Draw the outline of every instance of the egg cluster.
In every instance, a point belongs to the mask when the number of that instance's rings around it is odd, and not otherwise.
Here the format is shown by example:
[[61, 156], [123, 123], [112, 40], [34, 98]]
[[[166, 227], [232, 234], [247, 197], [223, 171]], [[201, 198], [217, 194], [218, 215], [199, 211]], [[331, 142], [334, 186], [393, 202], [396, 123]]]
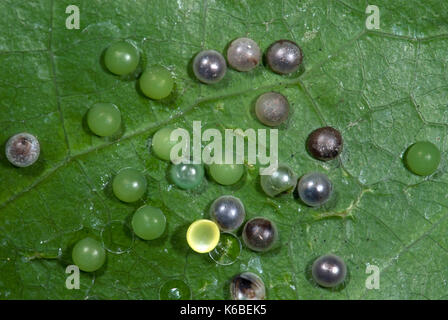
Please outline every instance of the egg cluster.
[[[209, 210], [209, 219], [195, 220], [187, 230], [186, 241], [193, 250], [199, 253], [208, 253], [217, 264], [227, 265], [236, 261], [241, 251], [241, 243], [236, 233], [242, 227], [241, 239], [248, 249], [258, 252], [264, 252], [275, 248], [280, 234], [274, 221], [260, 216], [246, 221], [246, 209], [242, 200], [230, 195], [222, 195], [213, 201]], [[309, 172], [299, 177], [287, 164], [280, 164], [272, 173], [260, 176], [260, 187], [269, 198], [296, 191], [303, 204], [313, 207], [324, 206], [332, 197], [334, 187], [328, 176], [320, 172]], [[203, 84], [215, 84], [224, 78], [227, 72], [227, 65], [240, 72], [249, 72], [258, 66], [262, 59], [262, 53], [257, 43], [250, 38], [238, 38], [229, 44], [226, 60], [217, 50], [204, 50], [195, 55], [192, 66], [195, 77]], [[241, 164], [211, 164], [205, 168], [202, 164], [181, 164], [171, 164], [168, 170], [168, 179], [183, 191], [198, 188], [207, 175], [220, 185], [233, 185], [242, 180], [245, 174], [245, 166]], [[273, 72], [284, 75], [296, 72], [302, 63], [302, 51], [296, 43], [288, 40], [280, 40], [273, 43], [265, 53], [266, 63]], [[110, 73], [121, 76], [135, 73], [140, 63], [141, 51], [128, 41], [119, 41], [109, 46], [105, 51], [104, 62]], [[306, 148], [310, 155], [321, 162], [337, 158], [343, 150], [343, 141], [341, 133], [333, 127], [323, 127], [311, 132], [306, 142]], [[113, 136], [119, 132], [122, 125], [120, 109], [112, 103], [96, 103], [86, 112], [87, 125], [93, 134], [103, 137]], [[261, 123], [270, 127], [276, 127], [288, 120], [291, 108], [287, 98], [279, 92], [266, 92], [259, 96], [255, 104], [255, 115]], [[164, 66], [154, 65], [141, 72], [138, 82], [141, 92], [150, 99], [159, 100], [170, 96], [175, 85], [173, 74]], [[422, 141], [414, 144], [408, 148], [404, 155], [405, 164], [412, 173], [425, 176], [434, 173], [438, 168], [441, 156], [437, 147], [430, 142]], [[120, 200], [129, 203], [140, 200], [147, 191], [147, 182], [143, 173], [133, 168], [122, 168], [114, 177], [112, 183], [113, 194]], [[38, 161], [40, 150], [39, 140], [33, 135], [28, 133], [17, 133], [6, 142], [6, 157], [15, 167], [27, 167]], [[131, 223], [134, 233], [143, 240], [155, 240], [163, 235], [167, 222], [162, 209], [146, 205], [135, 211]], [[329, 253], [316, 259], [312, 267], [312, 276], [316, 283], [323, 287], [336, 287], [343, 283], [347, 274], [346, 263], [339, 257]], [[82, 271], [91, 272], [100, 269], [106, 260], [106, 253], [102, 244], [93, 238], [87, 237], [77, 243], [72, 250], [73, 261]], [[230, 287], [232, 299], [264, 299], [267, 293], [261, 277], [249, 272], [243, 272], [232, 279]], [[151, 150], [160, 159], [169, 161], [171, 149], [175, 143], [170, 138], [173, 127], [165, 127], [157, 131], [152, 138]], [[185, 296], [190, 297], [189, 288], [176, 284]], [[172, 287], [171, 283], [163, 286]]]

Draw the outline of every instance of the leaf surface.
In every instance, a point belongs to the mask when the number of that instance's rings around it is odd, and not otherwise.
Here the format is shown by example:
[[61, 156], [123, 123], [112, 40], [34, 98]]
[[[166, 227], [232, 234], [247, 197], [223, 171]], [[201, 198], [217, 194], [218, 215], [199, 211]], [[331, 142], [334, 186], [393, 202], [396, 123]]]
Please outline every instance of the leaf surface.
[[[366, 1], [210, 1], [126, 1], [7, 0], [1, 2], [0, 43], [0, 141], [4, 144], [11, 135], [25, 130], [39, 137], [43, 154], [33, 167], [17, 169], [8, 164], [3, 151], [0, 155], [0, 299], [158, 299], [160, 286], [169, 279], [182, 279], [190, 286], [194, 299], [228, 299], [229, 279], [240, 271], [255, 271], [265, 282], [269, 299], [446, 299], [448, 264], [447, 124], [448, 6], [442, 1], [375, 1], [380, 10], [380, 30], [366, 30]], [[244, 182], [232, 187], [222, 187], [208, 179], [198, 191], [184, 192], [166, 181], [168, 165], [149, 153], [148, 144], [154, 132], [166, 123], [191, 129], [193, 120], [201, 120], [204, 128], [265, 128], [254, 118], [253, 105], [259, 94], [273, 89], [287, 96], [294, 111], [286, 127], [279, 129], [279, 158], [301, 175], [312, 170], [327, 173], [335, 185], [335, 200], [323, 209], [308, 209], [291, 195], [270, 199], [261, 192], [257, 168], [248, 166]], [[242, 198], [249, 218], [262, 215], [272, 219], [279, 226], [280, 240], [278, 249], [261, 255], [244, 249], [236, 264], [219, 267], [206, 255], [192, 253], [185, 241], [186, 228], [194, 220], [208, 216], [210, 201], [225, 193]], [[202, 49], [214, 49], [224, 53], [229, 41], [240, 36], [250, 36], [265, 51], [273, 41], [286, 38], [298, 42], [304, 53], [303, 69], [299, 75], [279, 76], [262, 66], [247, 74], [229, 70], [223, 81], [210, 87], [199, 83], [192, 77], [191, 60]], [[160, 64], [170, 69], [177, 79], [173, 97], [158, 103], [140, 95], [136, 80], [115, 77], [105, 70], [101, 58], [106, 46], [120, 38], [133, 42], [142, 50], [143, 66]], [[100, 239], [109, 250], [106, 267], [94, 274], [81, 273], [81, 290], [69, 290], [64, 287], [73, 243], [87, 235]], [[309, 278], [308, 267], [317, 256], [332, 252], [346, 259], [350, 274], [345, 289], [334, 292], [316, 287]], [[342, 131], [345, 146], [341, 159], [325, 163], [312, 159], [305, 150], [305, 139], [313, 129], [328, 124]], [[97, 138], [87, 130], [84, 114], [96, 102], [114, 102], [122, 111], [124, 130], [118, 138]], [[126, 228], [134, 211], [144, 203], [160, 207], [168, 218], [167, 232], [157, 241], [140, 241]], [[417, 177], [404, 168], [402, 154], [416, 140], [430, 140], [442, 150], [442, 162], [437, 172], [429, 177]], [[119, 169], [130, 166], [142, 170], [148, 179], [148, 192], [141, 202], [124, 205], [113, 196], [109, 182]], [[72, 3], [80, 8], [81, 27], [78, 31], [65, 29], [66, 7]], [[377, 265], [381, 271], [380, 290], [366, 290], [367, 265]]]

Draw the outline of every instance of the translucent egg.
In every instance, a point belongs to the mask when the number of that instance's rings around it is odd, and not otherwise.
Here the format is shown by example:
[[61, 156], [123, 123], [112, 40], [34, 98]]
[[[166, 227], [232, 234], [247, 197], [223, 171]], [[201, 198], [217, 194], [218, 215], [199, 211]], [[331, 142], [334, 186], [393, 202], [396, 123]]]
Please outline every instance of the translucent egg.
[[256, 67], [260, 63], [262, 55], [259, 47], [256, 42], [251, 39], [247, 38], [238, 38], [231, 43], [227, 51], [227, 59], [231, 67], [239, 71], [249, 71]]
[[261, 175], [260, 181], [263, 191], [269, 196], [274, 197], [284, 192], [293, 191], [297, 184], [297, 177], [290, 167], [280, 164], [276, 170], [270, 175]]
[[230, 290], [231, 298], [234, 300], [264, 300], [266, 296], [266, 291], [265, 286], [261, 278], [255, 274], [251, 272], [245, 272], [235, 276], [231, 281]]
[[203, 180], [204, 176], [204, 168], [202, 164], [186, 164], [181, 163], [174, 165], [174, 164], [170, 167], [169, 172], [169, 177], [179, 188], [184, 189], [192, 189], [200, 185]]
[[97, 270], [101, 268], [104, 264], [106, 260], [106, 254], [105, 250], [100, 242], [90, 237], [86, 237], [76, 243], [72, 250], [72, 259], [75, 265], [76, 265], [82, 270], [86, 272], [92, 272]]
[[33, 164], [38, 160], [40, 153], [40, 145], [38, 140], [35, 136], [25, 132], [12, 136], [7, 142], [5, 149], [6, 157], [10, 163], [17, 167], [27, 167]]
[[235, 235], [230, 233], [225, 232], [221, 233], [219, 242], [215, 249], [209, 252], [209, 257], [219, 265], [230, 265], [236, 262], [241, 253], [242, 249], [241, 241]]
[[288, 101], [285, 96], [279, 93], [275, 92], [268, 92], [263, 94], [257, 99], [255, 107], [255, 111], [256, 115], [260, 122], [268, 126], [272, 127], [277, 126], [283, 123], [287, 120], [289, 113], [290, 106]]

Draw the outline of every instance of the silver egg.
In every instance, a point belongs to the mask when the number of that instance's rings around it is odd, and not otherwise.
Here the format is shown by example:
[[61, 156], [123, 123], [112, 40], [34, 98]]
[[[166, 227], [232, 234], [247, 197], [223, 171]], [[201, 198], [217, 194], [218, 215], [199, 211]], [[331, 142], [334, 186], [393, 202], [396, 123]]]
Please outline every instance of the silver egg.
[[232, 300], [264, 300], [266, 296], [266, 291], [265, 286], [261, 278], [255, 274], [251, 272], [245, 272], [235, 276], [232, 280], [230, 286], [230, 292]]
[[259, 96], [256, 102], [255, 109], [256, 115], [260, 122], [268, 126], [277, 126], [281, 124], [287, 120], [289, 113], [290, 108], [289, 103], [286, 97], [279, 93], [275, 92], [268, 92]]
[[193, 71], [198, 80], [204, 83], [208, 84], [212, 84], [220, 81], [224, 76], [226, 74], [227, 68], [226, 62], [223, 56], [218, 52], [214, 50], [205, 50], [198, 53], [194, 59], [193, 64]]
[[280, 74], [287, 74], [295, 72], [299, 67], [302, 61], [302, 52], [300, 48], [297, 44], [292, 41], [288, 40], [278, 40], [271, 45], [267, 50], [266, 57], [267, 63], [272, 70], [273, 71]]
[[297, 177], [291, 168], [285, 165], [281, 164], [269, 175], [261, 175], [260, 178], [261, 187], [266, 194], [271, 197], [274, 197], [284, 192], [288, 192], [294, 190], [297, 184]]
[[231, 43], [227, 51], [227, 59], [230, 66], [235, 69], [239, 71], [249, 71], [256, 67], [260, 63], [262, 55], [259, 47], [256, 42], [251, 39], [242, 37], [235, 40]]
[[345, 263], [342, 258], [332, 254], [328, 254], [320, 257], [313, 262], [312, 269], [312, 276], [315, 282], [320, 286], [330, 288], [335, 287], [343, 283], [346, 277], [347, 273], [347, 268]]
[[332, 193], [332, 184], [328, 177], [324, 174], [317, 172], [313, 172], [305, 175], [301, 177], [298, 183], [298, 193], [300, 198], [303, 202], [309, 206], [318, 206], [322, 205], [328, 201], [331, 197]]
[[210, 215], [212, 220], [216, 222], [219, 227], [222, 231], [232, 231], [237, 229], [241, 226], [245, 219], [245, 209], [243, 204], [238, 198], [231, 196], [221, 196], [215, 200], [212, 204], [210, 208]]
[[38, 139], [34, 135], [24, 132], [10, 137], [6, 144], [5, 151], [7, 159], [15, 166], [20, 167], [27, 167], [33, 164], [38, 160], [40, 153], [40, 145]]

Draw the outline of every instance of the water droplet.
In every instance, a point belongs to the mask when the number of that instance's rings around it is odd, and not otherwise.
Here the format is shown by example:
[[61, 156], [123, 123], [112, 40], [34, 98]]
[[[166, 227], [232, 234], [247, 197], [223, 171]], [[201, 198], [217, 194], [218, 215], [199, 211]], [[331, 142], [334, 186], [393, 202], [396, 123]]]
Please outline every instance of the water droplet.
[[251, 269], [257, 270], [258, 273], [261, 274], [263, 273], [263, 269], [261, 263], [261, 262], [258, 256], [250, 259], [248, 263], [248, 268]]
[[160, 288], [159, 295], [160, 300], [190, 300], [192, 296], [191, 295], [191, 290], [189, 286], [182, 280], [175, 279], [173, 280], [169, 280], [163, 284]]

